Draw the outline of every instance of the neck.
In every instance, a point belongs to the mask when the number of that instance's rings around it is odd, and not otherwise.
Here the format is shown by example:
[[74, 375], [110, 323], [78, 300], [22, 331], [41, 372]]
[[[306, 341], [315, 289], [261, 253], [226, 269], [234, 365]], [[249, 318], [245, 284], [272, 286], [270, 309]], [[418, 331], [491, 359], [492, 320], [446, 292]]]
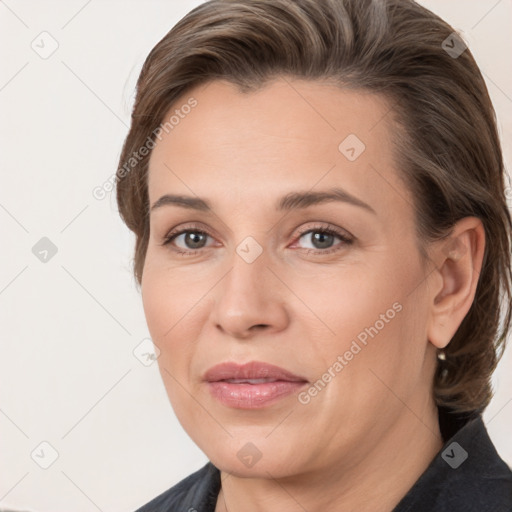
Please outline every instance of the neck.
[[403, 412], [391, 430], [386, 433], [366, 456], [350, 467], [325, 467], [319, 471], [303, 473], [292, 479], [262, 479], [240, 478], [221, 470], [221, 490], [218, 497], [215, 512], [295, 512], [300, 509], [312, 512], [326, 510], [369, 512], [391, 512], [401, 499], [410, 489], [442, 447], [443, 443], [439, 427], [437, 409], [433, 404], [429, 404], [428, 409], [417, 415], [405, 406]]

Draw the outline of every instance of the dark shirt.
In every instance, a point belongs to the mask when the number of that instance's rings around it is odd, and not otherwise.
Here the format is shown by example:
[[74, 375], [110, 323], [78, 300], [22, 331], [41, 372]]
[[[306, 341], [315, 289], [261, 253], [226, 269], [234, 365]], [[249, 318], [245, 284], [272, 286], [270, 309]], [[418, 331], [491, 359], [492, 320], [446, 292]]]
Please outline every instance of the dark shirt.
[[[457, 416], [440, 407], [439, 412], [439, 423], [444, 442], [443, 447], [417, 481], [391, 512], [512, 512], [512, 471], [500, 457], [490, 439], [480, 414]], [[204, 467], [191, 474], [144, 506], [135, 512], [214, 512], [221, 485], [220, 471], [209, 461]]]

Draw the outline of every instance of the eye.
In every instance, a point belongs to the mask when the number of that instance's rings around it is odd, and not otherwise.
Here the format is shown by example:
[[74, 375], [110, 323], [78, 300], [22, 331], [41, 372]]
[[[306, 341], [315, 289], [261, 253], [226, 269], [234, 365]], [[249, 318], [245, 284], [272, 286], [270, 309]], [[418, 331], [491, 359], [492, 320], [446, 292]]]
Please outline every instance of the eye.
[[[340, 229], [330, 225], [316, 225], [318, 226], [309, 227], [299, 232], [298, 240], [304, 239], [309, 241], [311, 247], [302, 247], [309, 253], [323, 255], [332, 253], [341, 250], [348, 245], [353, 243], [354, 239], [345, 232]], [[172, 231], [166, 235], [161, 245], [170, 246], [174, 252], [184, 256], [192, 256], [202, 249], [210, 248], [207, 245], [208, 238], [214, 238], [206, 230], [192, 226]], [[333, 243], [336, 239], [341, 240], [339, 244], [333, 247]]]
[[[306, 247], [308, 253], [329, 254], [343, 249], [345, 246], [353, 243], [354, 239], [349, 236], [346, 232], [332, 226], [327, 226], [320, 225], [307, 228], [299, 233], [299, 240], [304, 239], [310, 242], [310, 247]], [[333, 243], [336, 238], [342, 242], [333, 248]]]
[[206, 239], [212, 236], [204, 230], [195, 228], [193, 226], [174, 231], [166, 235], [162, 244], [164, 246], [168, 245], [177, 246], [172, 248], [176, 253], [183, 255], [194, 255], [197, 251], [206, 247]]

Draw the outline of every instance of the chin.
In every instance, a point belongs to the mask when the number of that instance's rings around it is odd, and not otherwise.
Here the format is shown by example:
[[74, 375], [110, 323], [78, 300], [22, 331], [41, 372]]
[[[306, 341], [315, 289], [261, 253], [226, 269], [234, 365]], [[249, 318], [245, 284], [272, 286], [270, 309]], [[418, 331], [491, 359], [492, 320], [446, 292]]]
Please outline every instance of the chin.
[[211, 462], [222, 471], [243, 478], [269, 478], [269, 474], [276, 478], [288, 476], [293, 469], [289, 462], [293, 459], [294, 465], [301, 464], [293, 453], [288, 453], [280, 443], [275, 443], [265, 438], [269, 432], [262, 432], [260, 436], [243, 436], [230, 438], [230, 440], [221, 445], [217, 443], [212, 451], [211, 447], [201, 448]]

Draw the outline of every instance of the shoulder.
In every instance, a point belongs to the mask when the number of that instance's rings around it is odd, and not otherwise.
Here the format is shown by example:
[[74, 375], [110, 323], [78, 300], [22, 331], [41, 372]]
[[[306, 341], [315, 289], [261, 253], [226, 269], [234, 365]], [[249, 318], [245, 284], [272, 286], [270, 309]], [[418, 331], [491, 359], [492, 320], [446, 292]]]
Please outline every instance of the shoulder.
[[512, 472], [509, 466], [501, 459], [488, 435], [486, 428], [480, 414], [469, 421], [449, 439], [420, 478], [398, 505], [393, 512], [417, 512], [434, 510], [438, 512], [504, 512], [512, 510]]
[[202, 512], [214, 512], [217, 497], [220, 490], [220, 472], [210, 461], [207, 464], [197, 471], [189, 475], [172, 487], [155, 498], [145, 505], [135, 511], [138, 512], [171, 512], [178, 509], [184, 512], [194, 512], [199, 510]]

